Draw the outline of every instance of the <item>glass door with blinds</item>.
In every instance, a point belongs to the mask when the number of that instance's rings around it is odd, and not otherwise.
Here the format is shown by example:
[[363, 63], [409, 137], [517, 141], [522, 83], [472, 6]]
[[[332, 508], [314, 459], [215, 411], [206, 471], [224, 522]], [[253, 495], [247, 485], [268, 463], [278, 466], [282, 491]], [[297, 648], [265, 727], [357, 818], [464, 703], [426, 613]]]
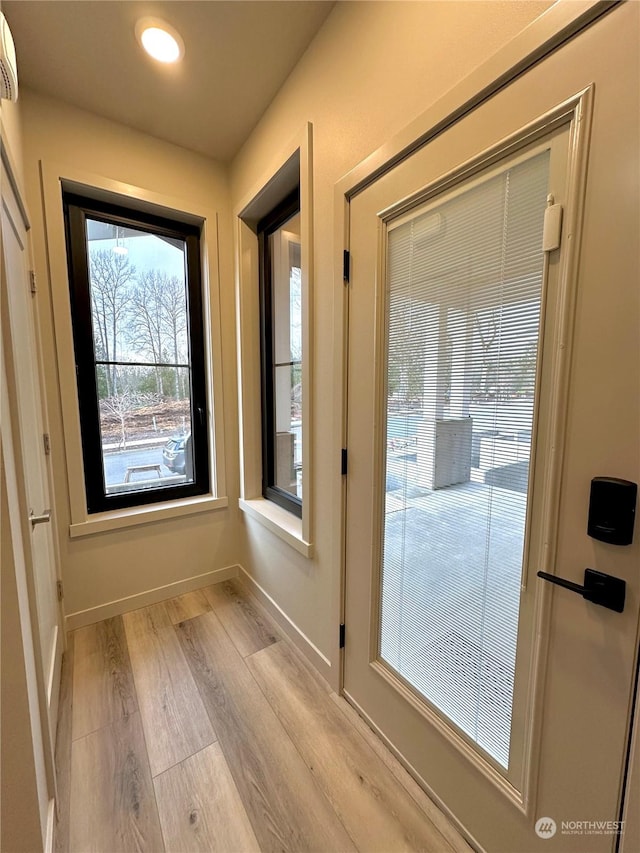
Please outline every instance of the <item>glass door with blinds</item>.
[[507, 770], [509, 762], [521, 586], [526, 570], [530, 467], [532, 457], [544, 279], [542, 232], [549, 185], [549, 149], [494, 169], [492, 173], [388, 223], [386, 242], [386, 331], [384, 472], [385, 480], [377, 646], [380, 662], [404, 680], [414, 693], [454, 725], [497, 766]]
[[[637, 159], [637, 82], [624, 72], [637, 58], [638, 4], [620, 4], [595, 24], [380, 173], [365, 175], [368, 161], [341, 181], [337, 191], [348, 200], [349, 283], [346, 291], [346, 440], [343, 695], [395, 752], [436, 803], [457, 819], [474, 848], [499, 853], [614, 853], [616, 834], [570, 834], [576, 821], [618, 821], [637, 645], [639, 539], [622, 549], [598, 542], [588, 535], [589, 483], [599, 475], [638, 481], [638, 406], [628, 389], [638, 387], [637, 279], [638, 199], [627, 170]], [[538, 571], [581, 584], [587, 567], [627, 581], [625, 613], [616, 613], [539, 578]]]

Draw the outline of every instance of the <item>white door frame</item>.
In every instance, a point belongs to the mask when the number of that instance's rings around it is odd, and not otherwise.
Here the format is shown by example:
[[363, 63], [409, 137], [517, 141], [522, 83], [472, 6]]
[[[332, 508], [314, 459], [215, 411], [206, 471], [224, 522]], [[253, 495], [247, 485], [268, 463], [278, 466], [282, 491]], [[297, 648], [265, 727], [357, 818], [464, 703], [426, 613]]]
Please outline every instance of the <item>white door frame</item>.
[[[33, 746], [33, 754], [25, 757], [26, 773], [33, 772], [38, 801], [38, 821], [44, 849], [49, 851], [52, 847], [54, 816], [54, 769], [46, 713], [46, 699], [44, 695], [42, 657], [34, 646], [38, 639], [38, 631], [31, 614], [32, 597], [29, 590], [27, 560], [22, 525], [22, 506], [19, 469], [10, 419], [7, 414], [3, 414], [1, 438], [2, 454], [9, 509], [7, 526], [11, 529], [20, 634], [15, 640], [17, 647], [16, 655], [22, 659], [26, 684], [29, 717], [23, 724], [30, 727], [30, 739]], [[9, 407], [9, 390], [3, 358], [0, 373], [0, 408], [5, 412]], [[0, 329], [0, 353], [5, 343]]]
[[[34, 560], [31, 544], [31, 533], [26, 512], [26, 487], [23, 463], [23, 450], [17, 419], [17, 391], [13, 365], [20, 355], [9, 335], [0, 334], [2, 369], [2, 439], [7, 478], [10, 522], [12, 529], [18, 589], [23, 592], [20, 616], [22, 628], [22, 651], [25, 660], [30, 701], [32, 734], [37, 767], [43, 761], [47, 790], [39, 794], [40, 798], [47, 796], [46, 816], [41, 814], [41, 821], [45, 846], [48, 850], [53, 840], [54, 811], [57, 805], [57, 786], [55, 766], [55, 730], [49, 726], [48, 695], [59, 680], [59, 665], [50, 674], [45, 671], [41, 646], [34, 586]], [[4, 128], [0, 123], [0, 155], [2, 175], [2, 197], [12, 196], [29, 238], [31, 226], [26, 205]], [[52, 505], [51, 536], [53, 544], [52, 553], [56, 581], [60, 582], [60, 564], [55, 512]], [[61, 601], [55, 601], [57, 621], [57, 644], [66, 647], [63, 606]], [[45, 431], [48, 431], [45, 400], [41, 383], [39, 399]], [[47, 487], [53, 503], [53, 487], [51, 465], [46, 464]], [[3, 250], [0, 254], [4, 287], [16, 286], [7, 280]], [[38, 373], [43, 376], [40, 346], [34, 355]], [[34, 324], [37, 344], [37, 312], [34, 305]], [[51, 701], [53, 709], [57, 709], [58, 699], [57, 694]], [[28, 257], [32, 259], [32, 250], [29, 242]], [[39, 712], [35, 715], [35, 698]], [[44, 782], [39, 779], [39, 789]]]

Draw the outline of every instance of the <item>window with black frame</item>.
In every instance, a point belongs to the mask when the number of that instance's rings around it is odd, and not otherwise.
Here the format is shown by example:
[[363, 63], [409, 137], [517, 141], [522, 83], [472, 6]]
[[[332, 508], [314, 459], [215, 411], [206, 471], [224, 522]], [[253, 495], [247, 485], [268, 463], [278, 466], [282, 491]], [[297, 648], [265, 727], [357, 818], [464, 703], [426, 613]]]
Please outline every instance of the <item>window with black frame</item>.
[[209, 466], [204, 335], [199, 226], [65, 192], [64, 204], [73, 329], [87, 508], [91, 513], [204, 494], [209, 491]]
[[302, 289], [300, 243], [300, 210], [299, 189], [298, 188], [258, 223], [260, 267], [263, 473], [263, 496], [298, 516], [302, 516], [302, 448], [303, 434], [302, 411]]

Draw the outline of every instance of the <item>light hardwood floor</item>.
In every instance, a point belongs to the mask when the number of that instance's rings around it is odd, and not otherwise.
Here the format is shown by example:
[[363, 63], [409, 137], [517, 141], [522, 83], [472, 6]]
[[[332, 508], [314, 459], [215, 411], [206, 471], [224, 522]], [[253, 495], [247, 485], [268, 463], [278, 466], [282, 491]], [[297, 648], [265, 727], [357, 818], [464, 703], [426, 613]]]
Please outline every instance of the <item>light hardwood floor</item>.
[[334, 693], [236, 581], [229, 581], [74, 631], [64, 661], [57, 753], [60, 801], [55, 851], [110, 853], [129, 851], [250, 853], [264, 851], [340, 853], [344, 851], [467, 853], [471, 849], [348, 705]]

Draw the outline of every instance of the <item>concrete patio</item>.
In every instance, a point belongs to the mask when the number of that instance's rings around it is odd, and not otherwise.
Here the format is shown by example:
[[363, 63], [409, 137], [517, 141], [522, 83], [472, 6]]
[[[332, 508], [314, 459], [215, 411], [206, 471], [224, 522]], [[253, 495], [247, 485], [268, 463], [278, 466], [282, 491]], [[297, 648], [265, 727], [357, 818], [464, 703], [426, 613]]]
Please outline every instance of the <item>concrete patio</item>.
[[381, 651], [383, 657], [396, 671], [502, 765], [507, 766], [508, 758], [526, 506], [527, 460], [483, 470], [472, 468], [472, 481], [432, 491], [417, 486], [415, 454], [409, 446], [403, 451], [388, 451], [384, 538]]

